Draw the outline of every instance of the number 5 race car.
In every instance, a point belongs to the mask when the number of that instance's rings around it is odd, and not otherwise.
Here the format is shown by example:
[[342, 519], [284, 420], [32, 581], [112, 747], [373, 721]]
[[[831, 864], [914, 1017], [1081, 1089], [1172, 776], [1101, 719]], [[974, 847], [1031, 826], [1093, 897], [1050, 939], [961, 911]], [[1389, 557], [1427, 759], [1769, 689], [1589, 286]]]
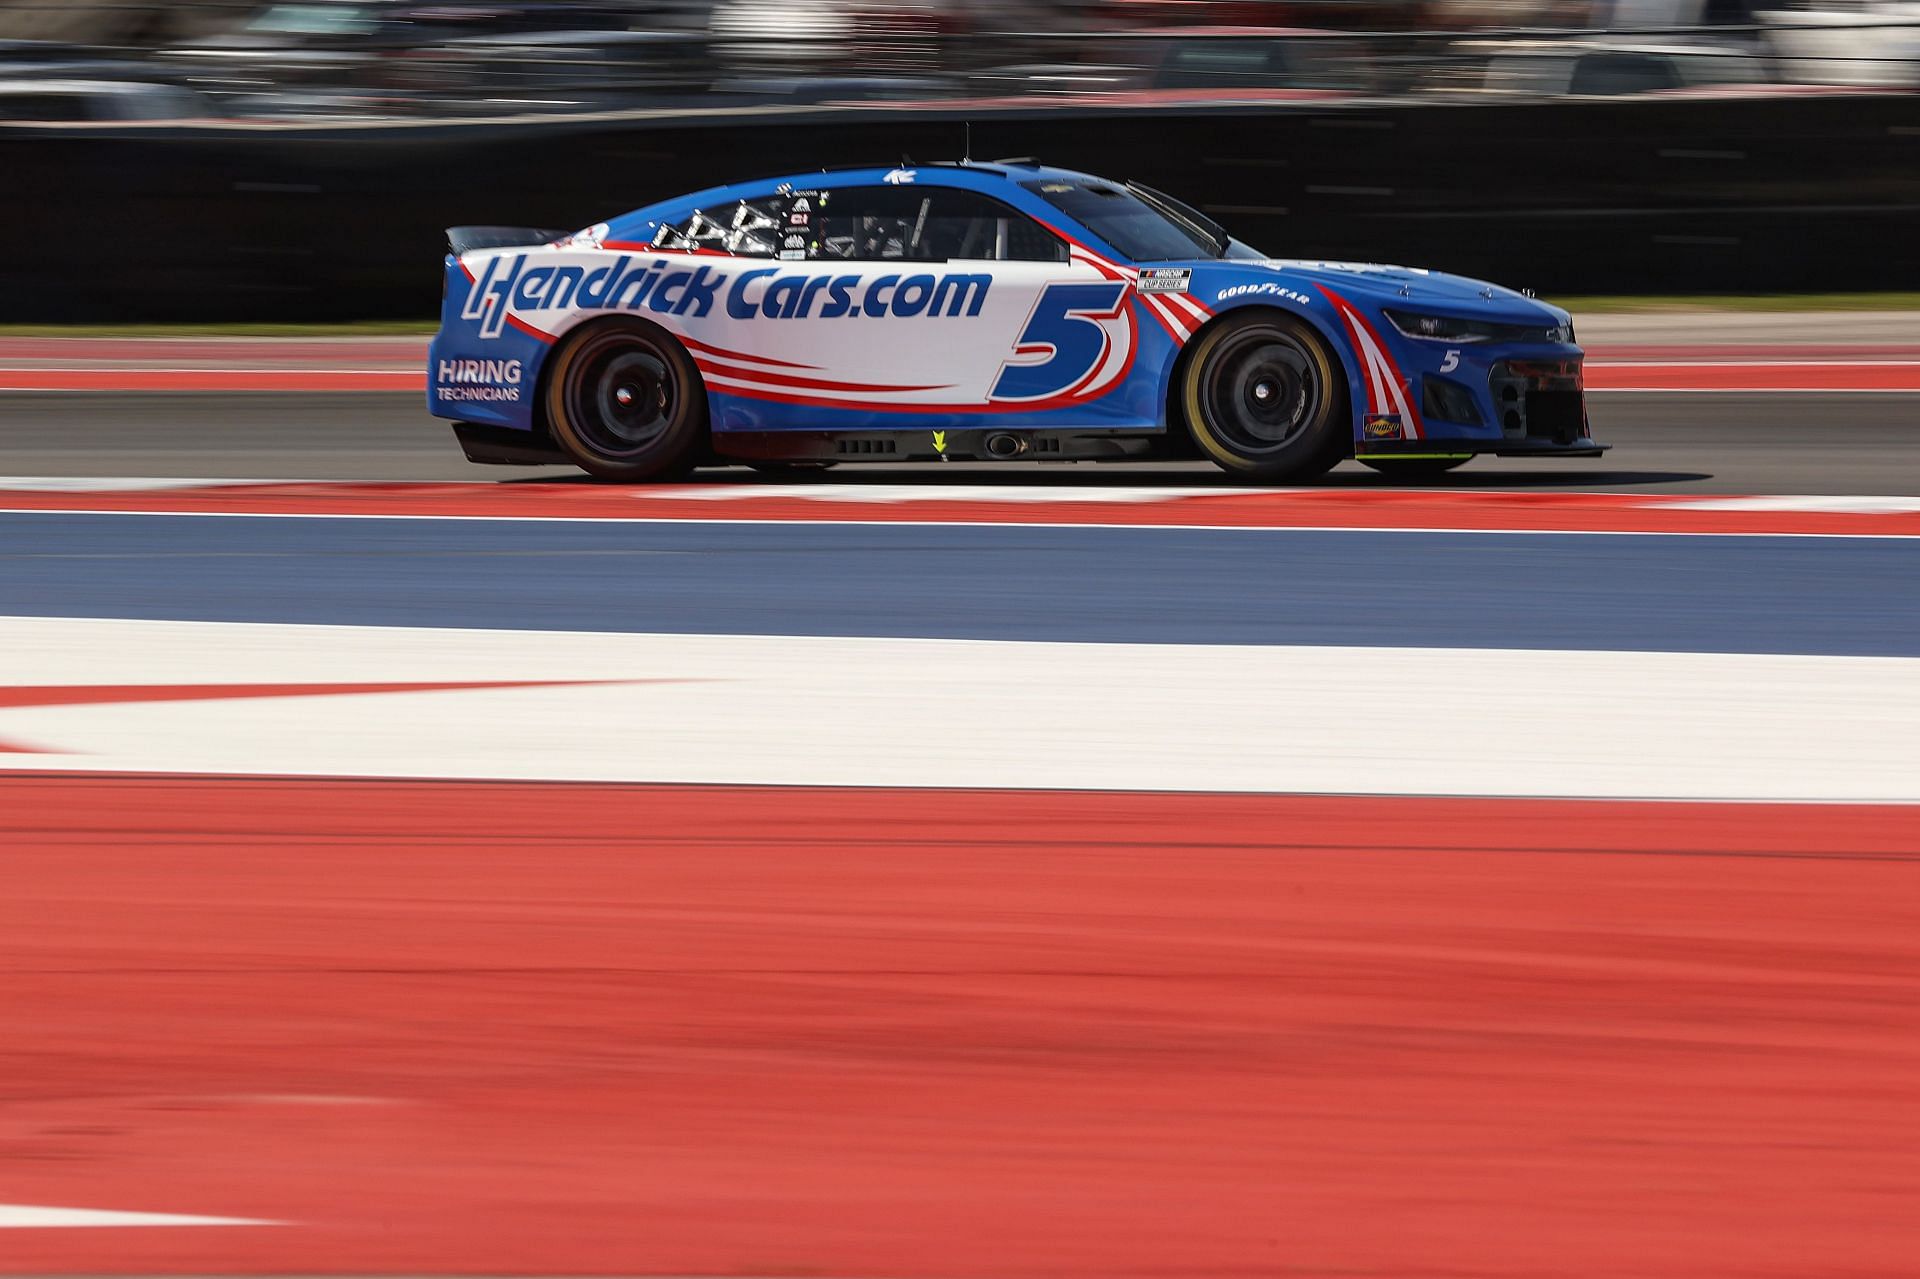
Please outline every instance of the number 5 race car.
[[573, 234], [495, 227], [453, 228], [441, 328], [430, 350], [430, 412], [449, 419], [471, 461], [515, 464], [568, 461], [605, 480], [652, 481], [704, 464], [807, 465], [852, 461], [1139, 460], [1203, 456], [1229, 471], [1262, 480], [1306, 480], [1350, 456], [1382, 471], [1433, 474], [1480, 454], [1592, 456], [1579, 350], [1567, 312], [1494, 285], [1416, 269], [1265, 258], [1195, 210], [1155, 190], [1020, 161], [823, 172], [740, 184], [667, 200]]

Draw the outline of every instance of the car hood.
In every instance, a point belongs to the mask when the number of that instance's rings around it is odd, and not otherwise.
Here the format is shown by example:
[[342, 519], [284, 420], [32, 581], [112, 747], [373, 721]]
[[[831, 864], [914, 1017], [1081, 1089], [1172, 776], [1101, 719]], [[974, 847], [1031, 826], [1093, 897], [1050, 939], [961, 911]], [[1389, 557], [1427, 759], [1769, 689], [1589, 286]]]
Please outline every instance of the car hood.
[[1362, 298], [1384, 305], [1431, 306], [1453, 315], [1526, 322], [1544, 320], [1565, 324], [1569, 313], [1517, 291], [1475, 279], [1417, 268], [1378, 264], [1286, 259], [1252, 259], [1221, 262], [1215, 265], [1244, 268], [1280, 281], [1306, 282], [1328, 286], [1355, 300]]

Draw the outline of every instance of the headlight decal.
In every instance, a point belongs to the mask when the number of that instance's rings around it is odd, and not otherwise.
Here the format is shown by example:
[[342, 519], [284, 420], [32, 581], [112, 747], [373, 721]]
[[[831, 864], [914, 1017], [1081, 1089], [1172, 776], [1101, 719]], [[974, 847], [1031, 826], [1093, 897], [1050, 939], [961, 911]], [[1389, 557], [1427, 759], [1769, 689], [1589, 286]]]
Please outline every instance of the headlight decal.
[[1567, 343], [1572, 341], [1572, 325], [1523, 325], [1436, 315], [1386, 308], [1383, 313], [1402, 335], [1414, 339], [1462, 345], [1491, 341], [1551, 343]]

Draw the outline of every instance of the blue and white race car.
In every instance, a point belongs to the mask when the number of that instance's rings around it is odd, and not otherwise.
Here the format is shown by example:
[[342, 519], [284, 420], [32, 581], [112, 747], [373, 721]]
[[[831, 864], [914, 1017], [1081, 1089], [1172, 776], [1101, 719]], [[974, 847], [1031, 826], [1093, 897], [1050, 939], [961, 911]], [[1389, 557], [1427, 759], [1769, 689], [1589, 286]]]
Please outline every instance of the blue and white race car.
[[1430, 474], [1482, 454], [1597, 456], [1584, 405], [1581, 355], [1568, 313], [1517, 292], [1421, 269], [1266, 258], [1178, 200], [1144, 187], [1015, 160], [823, 172], [737, 184], [663, 201], [573, 234], [484, 226], [451, 230], [442, 325], [430, 352], [429, 410], [450, 420], [473, 462], [573, 462], [599, 478], [645, 482], [706, 464], [809, 467], [851, 461], [1204, 459], [1261, 481], [1308, 479], [1350, 456], [1383, 471]]

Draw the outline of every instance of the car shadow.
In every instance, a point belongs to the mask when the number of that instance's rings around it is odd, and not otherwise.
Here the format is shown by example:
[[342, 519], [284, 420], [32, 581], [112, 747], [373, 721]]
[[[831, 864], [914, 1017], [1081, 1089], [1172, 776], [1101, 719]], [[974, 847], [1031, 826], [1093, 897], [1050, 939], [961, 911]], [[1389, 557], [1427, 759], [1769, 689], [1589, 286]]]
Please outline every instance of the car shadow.
[[[1338, 470], [1303, 484], [1270, 484], [1245, 480], [1199, 462], [1179, 467], [1140, 465], [1063, 466], [1014, 463], [958, 463], [949, 465], [923, 464], [905, 468], [858, 465], [772, 474], [736, 467], [703, 469], [677, 483], [737, 486], [935, 485], [946, 487], [1072, 486], [1077, 488], [1140, 487], [1212, 489], [1233, 488], [1251, 492], [1313, 490], [1382, 491], [1403, 490], [1488, 491], [1560, 489], [1606, 489], [1658, 486], [1683, 486], [1713, 481], [1713, 474], [1689, 471], [1556, 469], [1552, 470], [1460, 472], [1420, 477], [1385, 476], [1362, 470]], [[603, 483], [583, 474], [543, 473], [502, 480], [508, 487], [599, 486]]]

